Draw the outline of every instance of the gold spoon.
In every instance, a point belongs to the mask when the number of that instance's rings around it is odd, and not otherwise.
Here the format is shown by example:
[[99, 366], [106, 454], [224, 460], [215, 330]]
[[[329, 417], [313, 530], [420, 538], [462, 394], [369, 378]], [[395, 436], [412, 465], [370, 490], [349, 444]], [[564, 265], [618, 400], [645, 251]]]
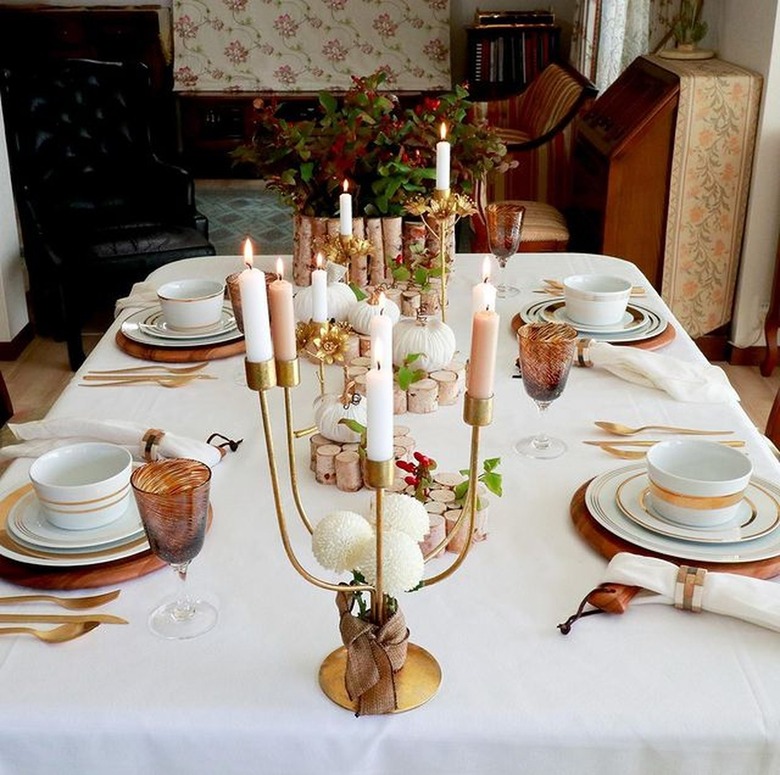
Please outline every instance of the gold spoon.
[[165, 371], [172, 374], [184, 374], [193, 373], [205, 368], [208, 364], [206, 361], [192, 366], [180, 367], [169, 367], [161, 365], [151, 365], [108, 370], [96, 370], [87, 372], [90, 374], [104, 374], [102, 375], [132, 373], [152, 370]]
[[66, 598], [44, 594], [35, 594], [11, 596], [4, 596], [0, 597], [0, 605], [30, 602], [49, 602], [70, 610], [77, 610], [86, 609], [103, 605], [117, 598], [120, 594], [120, 590], [114, 590], [114, 591], [98, 595], [80, 597]]
[[195, 380], [208, 380], [217, 379], [216, 375], [204, 374], [192, 374], [176, 375], [164, 373], [154, 374], [103, 375], [88, 373], [81, 378], [85, 381], [110, 382], [133, 381], [142, 382], [157, 379], [190, 381]]
[[[582, 442], [585, 444], [602, 447], [616, 447], [621, 446], [644, 447], [650, 447], [662, 442], [654, 438], [653, 440], [630, 440], [626, 441], [616, 440], [588, 440]], [[725, 440], [717, 442], [722, 445], [733, 447], [744, 447], [746, 443], [742, 440]]]
[[43, 630], [27, 627], [10, 627], [0, 628], [0, 635], [29, 634], [47, 643], [60, 643], [75, 639], [89, 632], [98, 627], [100, 623], [95, 621], [63, 624], [48, 630]]
[[620, 423], [601, 421], [596, 421], [595, 425], [610, 433], [622, 436], [628, 436], [636, 434], [646, 430], [658, 430], [691, 435], [720, 435], [734, 433], [730, 430], [717, 431], [711, 430], [703, 430], [661, 425], [647, 425], [634, 428]]

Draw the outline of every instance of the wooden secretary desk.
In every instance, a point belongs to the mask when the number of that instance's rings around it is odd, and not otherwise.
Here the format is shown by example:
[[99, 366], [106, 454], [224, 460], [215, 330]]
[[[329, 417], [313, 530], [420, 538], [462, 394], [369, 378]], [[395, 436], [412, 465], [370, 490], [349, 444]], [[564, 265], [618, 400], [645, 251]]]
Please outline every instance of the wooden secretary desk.
[[762, 81], [757, 74], [722, 60], [669, 60], [647, 55], [635, 60], [592, 106], [579, 123], [573, 154], [573, 191], [570, 224], [572, 249], [622, 257], [635, 263], [652, 282], [692, 337], [703, 336], [730, 321], [740, 255]]

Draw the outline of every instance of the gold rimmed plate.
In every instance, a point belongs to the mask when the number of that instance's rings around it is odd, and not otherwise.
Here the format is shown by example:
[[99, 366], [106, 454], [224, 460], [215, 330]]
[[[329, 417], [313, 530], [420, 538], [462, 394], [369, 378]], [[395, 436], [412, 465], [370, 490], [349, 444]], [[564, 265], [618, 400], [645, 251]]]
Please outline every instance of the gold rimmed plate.
[[30, 484], [25, 486], [25, 491], [9, 510], [5, 526], [12, 539], [23, 546], [37, 551], [42, 549], [53, 553], [76, 552], [106, 548], [124, 543], [141, 536], [143, 532], [143, 527], [134, 498], [130, 496], [127, 510], [117, 519], [105, 525], [96, 528], [83, 530], [67, 530], [51, 524], [46, 518], [45, 513]]
[[538, 317], [547, 322], [566, 323], [583, 333], [593, 333], [610, 334], [627, 333], [637, 330], [647, 323], [648, 319], [647, 313], [642, 309], [630, 304], [619, 322], [608, 325], [589, 325], [580, 323], [571, 319], [566, 312], [565, 301], [561, 299], [555, 299], [550, 303], [546, 304], [538, 310]]
[[640, 471], [621, 482], [617, 487], [616, 500], [619, 508], [631, 520], [651, 531], [662, 535], [689, 541], [708, 543], [736, 543], [753, 540], [766, 535], [775, 530], [780, 524], [780, 509], [763, 508], [759, 511], [756, 505], [756, 489], [773, 501], [773, 496], [757, 482], [751, 482], [745, 496], [739, 505], [737, 516], [725, 524], [712, 528], [699, 528], [675, 524], [665, 519], [654, 510], [649, 496], [649, 483], [646, 472]]
[[[661, 534], [649, 529], [628, 517], [618, 505], [617, 490], [623, 482], [646, 470], [644, 462], [612, 470], [594, 478], [589, 484], [585, 493], [585, 505], [593, 519], [610, 533], [618, 538], [661, 555], [673, 557], [684, 557], [688, 560], [724, 564], [755, 562], [777, 557], [780, 553], [780, 530], [773, 529], [761, 536], [746, 541], [726, 542], [710, 542], [694, 541]], [[749, 486], [748, 494], [755, 507], [758, 519], [775, 519], [780, 512], [780, 488], [768, 481], [754, 476]]]
[[231, 306], [226, 304], [223, 308], [223, 327], [210, 334], [189, 334], [179, 337], [162, 336], [157, 333], [151, 334], [147, 321], [153, 321], [162, 314], [158, 304], [137, 311], [128, 316], [121, 325], [121, 333], [128, 339], [139, 344], [148, 345], [158, 348], [185, 348], [189, 349], [201, 346], [213, 346], [230, 342], [239, 339], [243, 336], [236, 326]]
[[14, 561], [34, 565], [65, 568], [100, 564], [133, 556], [150, 549], [145, 534], [106, 548], [97, 548], [92, 550], [72, 551], [66, 554], [50, 551], [44, 548], [33, 548], [22, 545], [10, 534], [7, 523], [9, 514], [19, 501], [29, 490], [30, 485], [25, 485], [5, 494], [0, 501], [0, 555]]

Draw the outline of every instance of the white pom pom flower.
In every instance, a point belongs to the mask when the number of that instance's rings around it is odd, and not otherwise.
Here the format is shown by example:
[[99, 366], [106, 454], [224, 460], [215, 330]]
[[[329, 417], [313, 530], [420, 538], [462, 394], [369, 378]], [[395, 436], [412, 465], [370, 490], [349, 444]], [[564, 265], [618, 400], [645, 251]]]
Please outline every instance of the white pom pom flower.
[[[422, 541], [430, 530], [430, 522], [429, 515], [422, 503], [414, 497], [398, 493], [386, 493], [383, 502], [383, 529], [388, 530], [396, 530], [404, 533], [417, 542]], [[375, 514], [374, 501], [372, 496], [370, 511], [365, 517], [371, 524], [375, 524]]]
[[326, 515], [314, 528], [312, 536], [312, 550], [317, 561], [325, 568], [338, 572], [350, 570], [356, 567], [356, 553], [366, 541], [374, 543], [374, 530], [364, 517], [357, 513], [346, 510], [339, 510]]
[[[424, 559], [418, 543], [407, 534], [397, 530], [385, 530], [383, 534], [383, 592], [390, 597], [397, 597], [403, 592], [416, 588], [424, 575]], [[368, 584], [376, 583], [376, 540], [364, 540], [355, 555], [356, 566], [362, 573]]]

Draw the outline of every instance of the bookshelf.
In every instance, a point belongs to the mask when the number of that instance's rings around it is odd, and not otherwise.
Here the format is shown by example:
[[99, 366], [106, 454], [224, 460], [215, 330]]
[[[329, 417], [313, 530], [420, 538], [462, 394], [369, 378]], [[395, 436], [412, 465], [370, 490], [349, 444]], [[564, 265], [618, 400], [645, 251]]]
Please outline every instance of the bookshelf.
[[529, 82], [550, 62], [559, 59], [560, 27], [555, 22], [554, 14], [546, 11], [477, 11], [474, 24], [467, 26], [468, 77], [472, 99], [499, 99], [522, 91]]

